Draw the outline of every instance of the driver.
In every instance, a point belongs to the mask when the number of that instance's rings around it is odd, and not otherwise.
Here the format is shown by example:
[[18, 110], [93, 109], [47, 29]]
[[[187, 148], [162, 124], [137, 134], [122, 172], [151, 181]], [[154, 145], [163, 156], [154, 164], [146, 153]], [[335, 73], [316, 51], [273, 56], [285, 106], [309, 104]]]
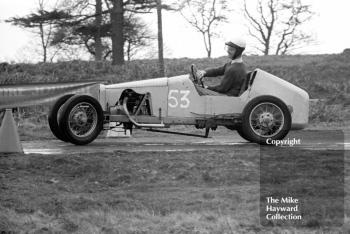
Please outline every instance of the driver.
[[224, 76], [219, 85], [213, 86], [204, 86], [208, 89], [217, 92], [225, 94], [229, 96], [238, 96], [242, 85], [246, 77], [246, 67], [242, 59], [242, 54], [246, 46], [245, 40], [241, 38], [234, 38], [225, 43], [225, 48], [228, 54], [230, 61], [223, 66], [216, 68], [209, 69], [205, 70], [198, 70], [196, 74], [199, 79], [203, 79], [203, 77], [209, 77]]

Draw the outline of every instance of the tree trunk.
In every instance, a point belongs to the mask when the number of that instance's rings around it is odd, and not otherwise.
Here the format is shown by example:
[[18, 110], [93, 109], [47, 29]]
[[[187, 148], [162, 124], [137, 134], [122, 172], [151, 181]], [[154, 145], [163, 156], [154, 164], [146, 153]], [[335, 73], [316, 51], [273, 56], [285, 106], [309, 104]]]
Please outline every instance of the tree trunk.
[[94, 36], [95, 46], [95, 60], [97, 61], [101, 61], [102, 59], [102, 45], [101, 34], [102, 16], [102, 0], [96, 0], [95, 10], [96, 10], [95, 24], [96, 28], [96, 32]]
[[123, 0], [113, 0], [113, 6], [111, 14], [111, 21], [112, 41], [112, 64], [115, 65], [120, 65], [124, 64], [124, 48], [123, 27]]
[[269, 50], [266, 48], [265, 47], [264, 54], [265, 55], [269, 55]]
[[208, 37], [208, 58], [211, 58], [212, 49], [211, 36], [210, 32], [208, 31], [207, 35]]
[[165, 76], [164, 57], [163, 52], [163, 41], [162, 22], [162, 5], [161, 0], [157, 0], [157, 9], [158, 27], [158, 54], [159, 66], [160, 76], [163, 77]]
[[129, 40], [127, 43], [127, 52], [126, 50], [127, 54], [127, 61], [130, 61], [131, 59], [131, 44]]
[[45, 39], [44, 28], [43, 24], [41, 24], [39, 25], [40, 33], [41, 43], [43, 51], [43, 62], [46, 63], [47, 59], [47, 48], [45, 43]]
[[265, 55], [269, 55], [270, 45], [269, 41], [266, 41], [264, 47], [265, 45], [264, 54]]
[[206, 32], [202, 32], [203, 39], [205, 47], [207, 53], [207, 57], [210, 58], [211, 56], [211, 51], [209, 45], [207, 41], [207, 37], [205, 36], [207, 36]]

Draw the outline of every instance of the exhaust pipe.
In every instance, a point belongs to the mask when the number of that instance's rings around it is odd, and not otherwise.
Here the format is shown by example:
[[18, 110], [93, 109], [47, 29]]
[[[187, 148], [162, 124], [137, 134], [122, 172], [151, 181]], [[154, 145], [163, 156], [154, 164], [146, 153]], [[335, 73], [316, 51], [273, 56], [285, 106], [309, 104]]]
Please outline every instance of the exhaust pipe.
[[128, 98], [129, 97], [125, 97], [123, 100], [123, 109], [125, 113], [129, 119], [135, 126], [139, 127], [160, 128], [165, 128], [165, 126], [162, 121], [160, 124], [142, 124], [138, 123], [133, 119], [128, 111], [126, 104], [127, 104]]

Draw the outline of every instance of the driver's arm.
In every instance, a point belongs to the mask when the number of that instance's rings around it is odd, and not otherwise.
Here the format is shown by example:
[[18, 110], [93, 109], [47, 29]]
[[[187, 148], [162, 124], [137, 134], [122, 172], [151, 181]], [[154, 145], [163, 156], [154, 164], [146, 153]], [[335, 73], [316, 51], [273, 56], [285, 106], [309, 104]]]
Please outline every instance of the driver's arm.
[[226, 63], [225, 65], [220, 67], [208, 69], [206, 70], [205, 71], [204, 77], [213, 77], [220, 76], [224, 75], [225, 71]]
[[234, 88], [237, 82], [242, 75], [243, 73], [239, 70], [230, 68], [225, 74], [219, 85], [213, 86], [209, 86], [208, 89], [216, 92], [223, 93], [227, 93], [230, 89]]
[[207, 89], [217, 92], [221, 93], [225, 93], [229, 91], [232, 86], [233, 82], [233, 79], [230, 79], [229, 76], [224, 76], [224, 77], [219, 85], [214, 86], [210, 86], [206, 87]]

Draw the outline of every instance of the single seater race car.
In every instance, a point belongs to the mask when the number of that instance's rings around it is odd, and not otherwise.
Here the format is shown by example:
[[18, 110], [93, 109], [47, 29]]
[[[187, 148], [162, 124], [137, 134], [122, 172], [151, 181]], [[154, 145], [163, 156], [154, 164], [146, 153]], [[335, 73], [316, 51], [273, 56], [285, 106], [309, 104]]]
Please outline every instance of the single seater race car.
[[110, 129], [109, 122], [115, 122], [117, 126], [121, 125], [132, 132], [133, 127], [170, 133], [174, 132], [160, 130], [160, 128], [167, 128], [173, 125], [192, 125], [200, 129], [205, 129], [205, 137], [207, 137], [210, 129], [214, 130], [219, 126], [224, 126], [232, 130], [236, 130], [240, 136], [249, 141], [261, 144], [266, 144], [267, 140], [281, 140], [287, 135], [289, 131], [302, 129], [308, 124], [309, 98], [308, 93], [296, 86], [265, 71], [259, 69], [249, 72], [238, 96], [229, 96], [209, 90], [204, 88], [203, 81], [196, 77], [196, 67], [192, 65], [190, 75], [184, 75], [128, 82], [116, 84], [99, 84], [96, 92], [84, 95], [71, 94], [63, 96], [56, 101], [49, 114], [49, 126], [53, 133], [58, 139], [78, 145], [83, 145], [92, 142], [100, 133], [104, 129]]

